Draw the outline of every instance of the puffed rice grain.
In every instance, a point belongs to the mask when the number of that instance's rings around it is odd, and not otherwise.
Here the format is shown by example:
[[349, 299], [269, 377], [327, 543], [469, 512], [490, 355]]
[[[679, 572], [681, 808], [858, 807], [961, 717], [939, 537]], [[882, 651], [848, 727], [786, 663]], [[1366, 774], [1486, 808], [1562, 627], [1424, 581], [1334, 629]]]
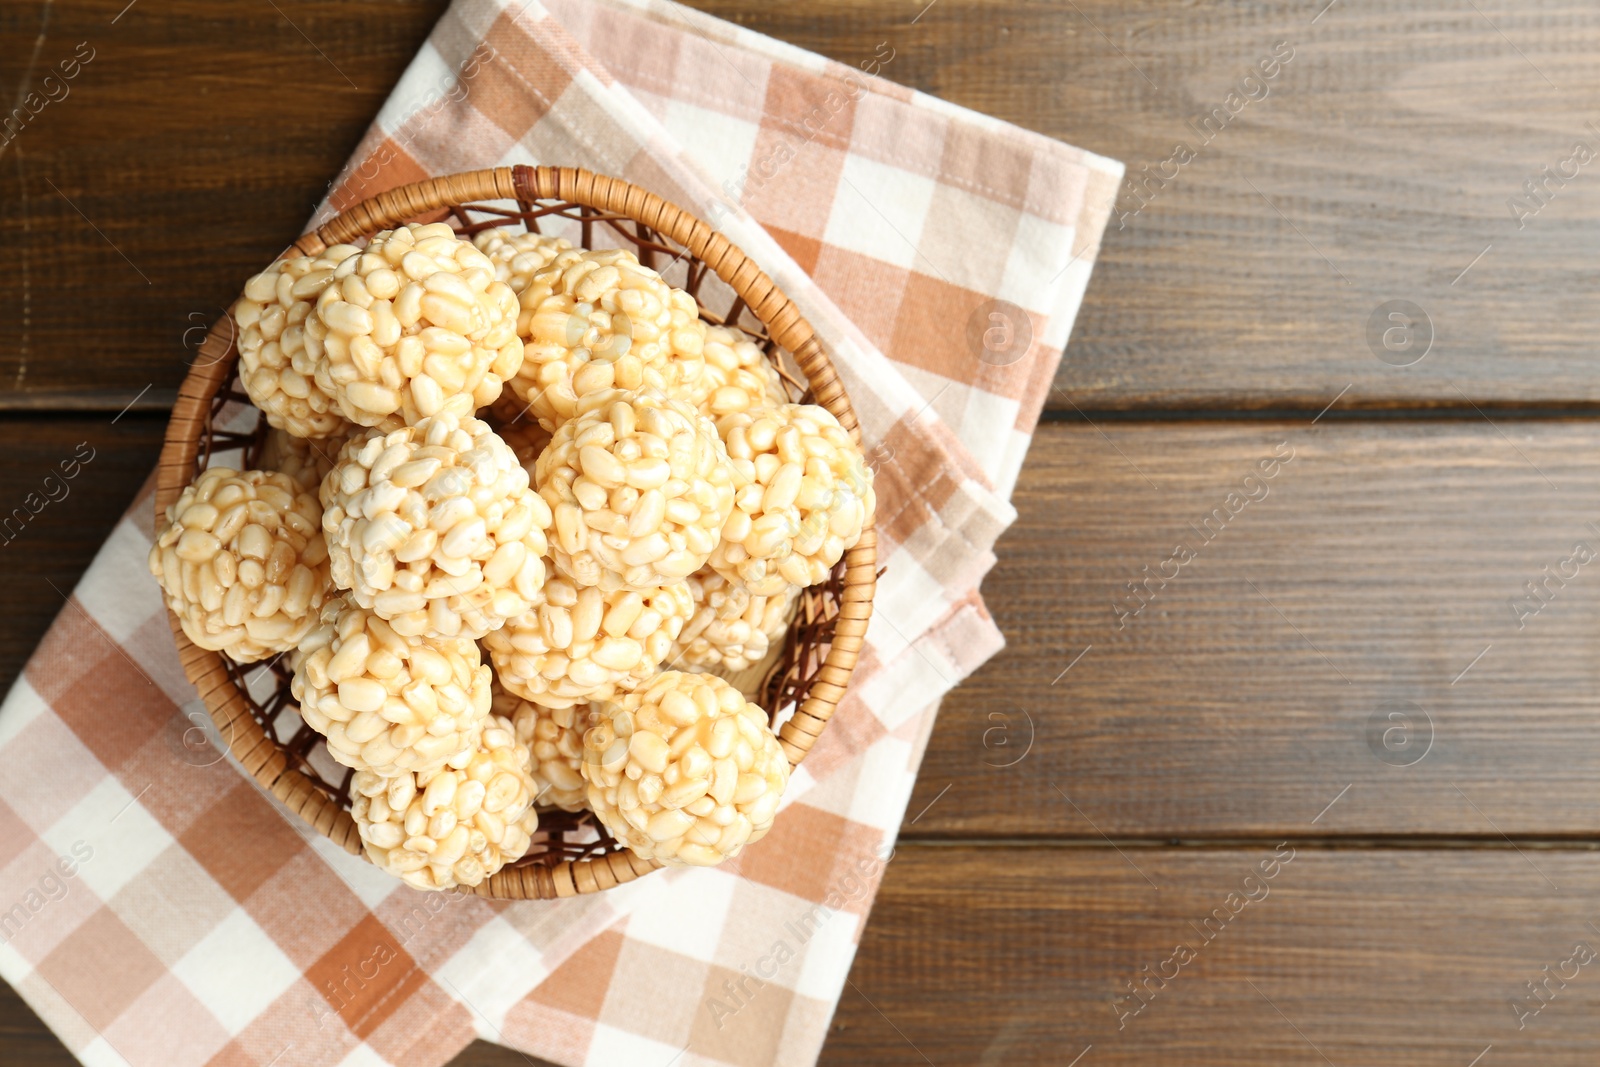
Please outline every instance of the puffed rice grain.
[[580, 771], [588, 783], [588, 805], [615, 838], [641, 856], [675, 866], [711, 866], [739, 853], [745, 844], [758, 840], [769, 831], [789, 775], [789, 763], [768, 724], [766, 713], [718, 676], [668, 671], [617, 701], [599, 705], [599, 722], [586, 731]]
[[316, 498], [284, 473], [211, 467], [202, 473], [167, 510], [167, 525], [158, 532], [147, 561], [188, 638], [202, 648], [224, 652], [237, 663], [249, 663], [292, 649], [317, 623], [324, 600], [333, 594], [328, 553], [321, 528], [322, 510]]

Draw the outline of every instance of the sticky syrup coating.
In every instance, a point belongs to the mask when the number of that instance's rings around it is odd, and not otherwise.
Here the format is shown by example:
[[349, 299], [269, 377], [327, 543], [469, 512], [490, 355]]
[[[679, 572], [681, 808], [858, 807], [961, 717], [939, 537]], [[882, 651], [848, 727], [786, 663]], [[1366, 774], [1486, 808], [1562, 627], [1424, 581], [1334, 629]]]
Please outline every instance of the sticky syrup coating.
[[307, 344], [306, 322], [314, 310], [317, 299], [341, 262], [361, 252], [355, 245], [334, 245], [315, 256], [292, 256], [276, 262], [250, 279], [231, 310], [238, 332], [236, 339], [240, 378], [248, 395], [272, 426], [299, 438], [324, 438], [344, 433], [348, 422], [339, 407], [330, 378], [317, 375], [322, 363], [320, 348]]
[[580, 398], [615, 388], [634, 390], [649, 388], [670, 392], [689, 388], [701, 375], [706, 329], [692, 295], [669, 285], [630, 251], [569, 249], [559, 253], [518, 295], [521, 308], [518, 330], [526, 345], [521, 371], [509, 381], [513, 392], [549, 432], [577, 414]]
[[583, 732], [597, 720], [591, 705], [583, 702], [557, 709], [525, 700], [496, 684], [494, 691], [493, 708], [495, 714], [511, 720], [518, 739], [530, 752], [528, 771], [534, 783], [536, 805], [573, 812], [587, 810], [586, 785], [579, 769], [583, 758]]
[[507, 284], [497, 280], [494, 262], [444, 223], [406, 225], [377, 233], [362, 252], [345, 258], [324, 279], [313, 312], [305, 320], [305, 344], [316, 363], [316, 384], [334, 396], [345, 419], [360, 425], [391, 429], [446, 412], [464, 418], [499, 398], [505, 381], [519, 372], [524, 349], [516, 328], [518, 300]]
[[166, 525], [158, 531], [147, 560], [186, 636], [200, 647], [225, 653], [238, 664], [250, 663], [292, 650], [317, 623], [323, 602], [333, 593], [327, 547], [321, 530], [322, 510], [315, 496], [284, 473], [212, 467], [201, 473], [168, 509]]
[[585, 398], [578, 414], [559, 428], [535, 466], [535, 485], [554, 515], [552, 554], [556, 570], [578, 585], [594, 585], [608, 591], [623, 588], [642, 592], [683, 580], [704, 565], [716, 546], [733, 507], [736, 474], [712, 423], [687, 404], [652, 391], [637, 393], [614, 391]]
[[528, 474], [513, 452], [483, 421], [441, 414], [387, 433], [376, 429], [351, 441], [321, 486], [322, 514], [334, 579], [360, 606], [372, 609], [404, 636], [479, 638], [533, 607], [544, 585], [550, 509], [529, 486]]
[[687, 583], [675, 582], [643, 592], [625, 588], [606, 592], [595, 586], [581, 587], [558, 575], [547, 580], [541, 604], [482, 639], [500, 684], [517, 695], [555, 708], [607, 698], [631, 689], [655, 674], [695, 609]]
[[330, 755], [341, 764], [391, 778], [409, 772], [425, 773], [464, 763], [478, 743], [491, 706], [491, 672], [475, 642], [462, 638], [403, 637], [374, 613], [339, 596], [324, 606], [323, 624], [302, 639], [291, 684], [305, 722], [326, 737]]
[[389, 778], [359, 770], [352, 780], [352, 812], [368, 858], [377, 866], [418, 889], [432, 891], [477, 886], [507, 864], [526, 855], [538, 823], [533, 783], [527, 772], [528, 753], [509, 721], [495, 716], [486, 723], [479, 743], [462, 767], [449, 767], [427, 774], [408, 773]]
[[694, 612], [663, 661], [671, 667], [699, 672], [738, 672], [764, 660], [773, 644], [781, 640], [787, 629], [800, 589], [791, 585], [775, 596], [752, 595], [741, 583], [729, 580], [708, 566], [686, 580], [694, 603]]
[[710, 562], [714, 568], [759, 595], [779, 595], [787, 587], [821, 584], [846, 551], [855, 546], [876, 509], [872, 474], [858, 445], [828, 410], [816, 405], [786, 404], [724, 416], [717, 427], [739, 480], [734, 507]]
[[761, 839], [770, 828], [789, 777], [789, 765], [763, 711], [718, 676], [668, 671], [633, 693], [599, 707], [599, 721], [585, 732], [581, 772], [588, 782], [587, 798], [591, 809], [616, 839], [640, 855], [673, 866], [712, 866], [738, 854], [745, 844]]

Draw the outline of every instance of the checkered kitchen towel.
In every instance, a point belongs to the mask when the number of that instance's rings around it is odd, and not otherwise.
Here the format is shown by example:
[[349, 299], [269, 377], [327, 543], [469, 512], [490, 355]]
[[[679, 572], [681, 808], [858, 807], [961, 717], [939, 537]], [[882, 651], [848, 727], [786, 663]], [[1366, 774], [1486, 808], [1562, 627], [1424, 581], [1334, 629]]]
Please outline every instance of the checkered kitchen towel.
[[[1118, 165], [1021, 132], [668, 4], [622, 1], [533, 3], [457, 0], [413, 63], [333, 193], [335, 206], [424, 175], [505, 163], [559, 161], [623, 176], [717, 220], [802, 306], [846, 376], [878, 474], [883, 585], [853, 690], [793, 783], [786, 809], [769, 838], [721, 870], [659, 873], [606, 894], [559, 902], [514, 904], [411, 892], [305, 830], [199, 739], [208, 721], [178, 666], [157, 591], [142, 572], [152, 524], [148, 486], [96, 559], [0, 712], [0, 972], [87, 1064], [441, 1064], [477, 1035], [563, 1063], [809, 1063], [816, 1059], [943, 693], [1000, 647], [975, 588], [1011, 513], [1005, 500], [1071, 323], [1120, 173]], [[870, 62], [892, 64], [892, 40]]]

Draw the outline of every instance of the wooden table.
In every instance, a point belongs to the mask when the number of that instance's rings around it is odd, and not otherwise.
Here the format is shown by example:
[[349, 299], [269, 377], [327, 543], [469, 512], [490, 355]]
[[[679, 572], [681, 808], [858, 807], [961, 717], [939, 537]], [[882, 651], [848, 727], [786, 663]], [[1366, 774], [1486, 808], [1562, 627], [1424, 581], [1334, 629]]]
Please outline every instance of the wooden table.
[[[1600, 967], [1574, 963], [1600, 947], [1600, 645], [1600, 373], [1594, 373], [1600, 216], [1599, 10], [1553, 0], [1189, 3], [1148, 0], [816, 0], [803, 4], [701, 0], [707, 10], [850, 62], [892, 41], [895, 80], [1125, 161], [1142, 186], [1120, 204], [1015, 500], [1020, 514], [984, 590], [1011, 646], [947, 701], [822, 1062], [852, 1064], [1592, 1064], [1600, 1057]], [[101, 457], [12, 543], [0, 592], [0, 684], [8, 685], [153, 460], [186, 353], [245, 276], [292, 238], [440, 11], [444, 0], [245, 3], [101, 0], [53, 3], [34, 75], [88, 41], [95, 58], [0, 158], [5, 283], [0, 292], [0, 501], [20, 500], [80, 440]], [[0, 1061], [50, 1065], [72, 1060], [9, 992], [0, 1009]], [[0, 12], [0, 89], [8, 100], [35, 50], [41, 5], [15, 2]], [[523, 1064], [520, 1055], [479, 1044], [459, 1064]], [[1246, 480], [1261, 458], [1293, 454], [1270, 481]], [[1281, 69], [1266, 83], [1243, 78], [1276, 52]], [[1168, 563], [1179, 540], [1198, 546], [1183, 564]]]

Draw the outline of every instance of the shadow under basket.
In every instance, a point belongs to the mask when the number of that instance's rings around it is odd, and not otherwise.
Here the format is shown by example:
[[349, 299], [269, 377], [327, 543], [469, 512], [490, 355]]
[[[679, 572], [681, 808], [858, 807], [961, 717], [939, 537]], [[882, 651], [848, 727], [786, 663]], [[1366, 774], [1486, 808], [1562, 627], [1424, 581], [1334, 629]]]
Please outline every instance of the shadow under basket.
[[[832, 363], [797, 308], [746, 255], [696, 216], [628, 182], [572, 168], [516, 167], [468, 172], [405, 185], [360, 203], [297, 241], [287, 254], [316, 254], [332, 244], [354, 243], [406, 222], [448, 221], [465, 237], [495, 226], [562, 236], [585, 248], [624, 247], [696, 299], [705, 322], [739, 326], [754, 337], [783, 375], [795, 400], [823, 406], [858, 440], [858, 420]], [[316, 830], [355, 855], [363, 849], [349, 806], [352, 771], [333, 762], [321, 737], [302, 722], [291, 692], [287, 657], [245, 666], [191, 643], [169, 611], [180, 658], [230, 752], [265, 789]], [[867, 630], [876, 579], [875, 531], [869, 524], [857, 546], [847, 553], [825, 583], [802, 592], [790, 628], [767, 662], [731, 679], [767, 709], [792, 768], [803, 760], [843, 697]], [[230, 313], [212, 327], [180, 389], [161, 455], [155, 504], [158, 519], [214, 456], [244, 468], [258, 462], [266, 429], [264, 417], [249, 426], [250, 405], [236, 374], [235, 327]], [[661, 866], [625, 850], [589, 814], [542, 809], [530, 853], [473, 890], [480, 895], [505, 899], [550, 899], [600, 891], [633, 880]]]

